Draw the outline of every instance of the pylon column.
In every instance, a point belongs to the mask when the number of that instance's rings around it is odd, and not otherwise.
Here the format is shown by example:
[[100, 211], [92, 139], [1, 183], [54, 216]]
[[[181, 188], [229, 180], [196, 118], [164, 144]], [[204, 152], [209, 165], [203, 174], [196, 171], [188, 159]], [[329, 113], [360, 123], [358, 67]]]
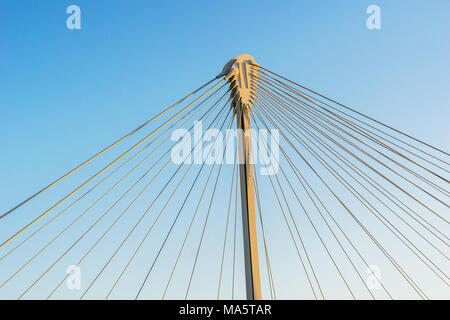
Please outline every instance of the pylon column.
[[253, 57], [246, 55], [241, 55], [236, 57], [228, 62], [219, 76], [223, 75], [229, 76], [230, 85], [233, 89], [232, 91], [233, 101], [232, 106], [236, 115], [238, 132], [237, 139], [237, 147], [240, 181], [243, 233], [246, 292], [248, 300], [261, 300], [261, 287], [258, 250], [257, 230], [255, 210], [255, 199], [254, 182], [252, 162], [252, 141], [250, 119], [250, 109], [252, 105], [252, 98], [253, 94], [252, 90], [254, 78], [251, 72], [252, 69], [251, 64], [255, 63]]

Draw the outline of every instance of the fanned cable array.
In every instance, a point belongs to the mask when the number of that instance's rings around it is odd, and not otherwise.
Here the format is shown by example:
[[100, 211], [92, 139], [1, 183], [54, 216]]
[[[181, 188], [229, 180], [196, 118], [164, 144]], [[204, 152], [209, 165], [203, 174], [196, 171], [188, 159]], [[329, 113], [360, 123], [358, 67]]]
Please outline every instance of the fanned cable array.
[[[240, 299], [245, 297], [243, 230], [240, 179], [236, 137], [229, 133], [236, 127], [241, 115], [237, 107], [241, 83], [236, 73], [222, 73], [210, 81], [0, 216], [0, 297], [10, 299], [192, 299], [197, 298]], [[262, 297], [266, 299], [387, 299], [406, 298], [429, 299], [449, 295], [448, 225], [449, 207], [449, 154], [444, 151], [288, 79], [256, 63], [247, 63], [245, 76], [250, 84], [248, 112], [252, 131], [250, 135], [254, 164], [252, 168]]]

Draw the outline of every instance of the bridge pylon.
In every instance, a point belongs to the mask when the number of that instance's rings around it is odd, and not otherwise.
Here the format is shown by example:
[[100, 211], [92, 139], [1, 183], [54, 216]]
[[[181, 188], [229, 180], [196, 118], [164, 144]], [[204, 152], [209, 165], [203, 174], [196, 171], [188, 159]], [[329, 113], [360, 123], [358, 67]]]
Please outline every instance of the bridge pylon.
[[259, 262], [256, 218], [255, 213], [255, 196], [254, 181], [252, 161], [252, 142], [250, 116], [250, 112], [253, 102], [253, 98], [256, 78], [254, 73], [256, 72], [255, 62], [252, 56], [244, 54], [231, 59], [225, 66], [220, 75], [227, 75], [230, 83], [232, 100], [232, 105], [237, 121], [238, 134], [237, 137], [237, 149], [240, 183], [243, 231], [244, 253], [246, 288], [247, 300], [261, 300], [261, 286]]

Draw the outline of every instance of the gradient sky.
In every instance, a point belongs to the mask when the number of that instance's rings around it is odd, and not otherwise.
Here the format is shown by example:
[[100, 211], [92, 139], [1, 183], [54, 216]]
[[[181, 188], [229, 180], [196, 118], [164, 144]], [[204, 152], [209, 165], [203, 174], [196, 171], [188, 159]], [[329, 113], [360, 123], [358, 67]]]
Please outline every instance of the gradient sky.
[[[26, 1], [0, 0], [0, 110], [3, 120], [0, 127], [0, 149], [2, 153], [0, 171], [0, 213], [5, 211], [123, 135], [217, 74], [231, 57], [244, 53], [252, 54], [258, 63], [307, 86], [445, 150], [449, 150], [450, 90], [450, 4], [449, 0], [415, 1], [404, 0], [290, 1], [176, 1], [116, 0]], [[382, 30], [371, 31], [366, 28], [366, 9], [371, 3], [381, 7]], [[67, 30], [66, 25], [66, 7], [73, 3], [81, 7], [81, 30]], [[2, 222], [1, 230], [9, 230], [17, 221], [10, 219]]]

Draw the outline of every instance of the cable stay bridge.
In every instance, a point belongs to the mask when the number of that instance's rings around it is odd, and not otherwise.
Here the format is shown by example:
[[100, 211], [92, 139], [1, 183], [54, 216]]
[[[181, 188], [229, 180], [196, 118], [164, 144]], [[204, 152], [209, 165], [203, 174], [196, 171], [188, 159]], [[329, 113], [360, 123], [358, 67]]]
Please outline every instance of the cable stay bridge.
[[391, 299], [428, 299], [449, 297], [449, 153], [441, 149], [291, 80], [259, 64], [250, 55], [241, 55], [230, 60], [219, 74], [180, 100], [24, 200], [0, 216], [0, 297], [4, 299]]

